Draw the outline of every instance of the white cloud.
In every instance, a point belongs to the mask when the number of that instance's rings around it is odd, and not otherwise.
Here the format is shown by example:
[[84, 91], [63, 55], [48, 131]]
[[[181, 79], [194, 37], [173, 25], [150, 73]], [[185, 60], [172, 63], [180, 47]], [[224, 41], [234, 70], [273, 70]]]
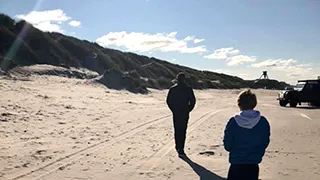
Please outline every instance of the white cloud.
[[266, 69], [272, 72], [276, 73], [280, 73], [285, 76], [287, 81], [293, 83], [298, 79], [303, 78], [316, 78], [314, 72], [316, 72], [317, 67], [311, 64], [307, 64], [299, 63], [299, 61], [294, 59], [269, 59], [264, 61], [250, 65], [255, 68], [257, 68]]
[[223, 48], [217, 49], [211, 54], [204, 56], [204, 58], [209, 59], [224, 60], [227, 62], [227, 66], [236, 66], [241, 65], [247, 63], [254, 62], [256, 61], [256, 57], [253, 56], [239, 55], [241, 50], [235, 49], [232, 47], [228, 47], [230, 48]]
[[311, 64], [299, 64], [297, 60], [293, 59], [270, 59], [257, 63], [250, 65], [255, 68], [261, 68], [268, 69], [285, 72], [288, 76], [295, 77], [303, 75], [312, 70]]
[[272, 62], [276, 60], [281, 62], [282, 65], [272, 66], [273, 63], [267, 63], [264, 61], [255, 64], [265, 64], [264, 66], [261, 65], [253, 67], [253, 64], [249, 66], [245, 69], [241, 68], [230, 67], [227, 69], [208, 69], [210, 71], [232, 75], [240, 77], [247, 80], [259, 78], [264, 70], [268, 71], [269, 78], [278, 80], [279, 81], [285, 81], [286, 83], [295, 84], [297, 83], [297, 80], [304, 79], [316, 79], [318, 75], [317, 72], [320, 72], [320, 64], [311, 64], [301, 63], [297, 60], [287, 59], [273, 59], [269, 60], [265, 60], [268, 62]]
[[196, 44], [201, 42], [205, 40], [206, 39], [194, 39], [194, 43]]
[[80, 21], [76, 21], [72, 20], [74, 21], [70, 21], [68, 24], [73, 27], [80, 27], [81, 26], [81, 22]]
[[197, 39], [193, 36], [186, 36], [188, 37], [184, 38], [184, 41], [192, 41], [196, 44], [201, 42], [205, 40], [206, 39]]
[[230, 47], [228, 48], [224, 48], [216, 49], [212, 54], [204, 56], [204, 58], [208, 59], [225, 60], [229, 57], [240, 53], [240, 50], [236, 49], [232, 48], [234, 47]]
[[290, 59], [285, 60], [281, 59], [269, 59], [258, 63], [252, 64], [252, 67], [258, 68], [262, 68], [277, 67], [285, 67], [298, 62], [296, 61], [298, 60]]
[[191, 36], [186, 36], [188, 37], [184, 38], [184, 41], [191, 41], [195, 39], [195, 37]]
[[44, 21], [46, 22], [42, 22], [38, 24], [34, 25], [35, 27], [43, 31], [52, 32], [56, 32], [63, 33], [64, 31], [61, 27], [61, 26], [57, 24], [51, 23], [51, 21]]
[[[205, 69], [205, 70], [213, 72], [220, 73], [228, 75], [235, 76], [239, 77], [243, 79], [254, 79], [252, 78], [252, 74], [251, 72], [245, 73], [247, 72], [238, 69], [238, 70], [222, 69]], [[249, 73], [251, 74], [248, 74]]]
[[170, 37], [174, 38], [177, 34], [177, 32], [172, 32], [168, 34], [168, 37]]
[[299, 77], [301, 75], [298, 73], [289, 73], [288, 76], [293, 77]]
[[[64, 31], [61, 26], [64, 23], [71, 19], [72, 18], [68, 16], [60, 9], [54, 9], [56, 10], [38, 11], [32, 11], [27, 14], [19, 14], [15, 16], [18, 19], [22, 19], [30, 23], [36, 27], [37, 28], [43, 31], [64, 33]], [[71, 21], [69, 24], [75, 25], [80, 24], [78, 25], [82, 24], [78, 21]]]
[[49, 21], [51, 21], [59, 23], [59, 22], [61, 23], [66, 21], [70, 19], [61, 9], [55, 9], [57, 10], [39, 11], [32, 11], [27, 14], [24, 14], [16, 15], [16, 18], [21, 19], [23, 19], [28, 22], [32, 24], [37, 24]]
[[251, 79], [249, 74], [245, 73], [239, 73], [241, 74], [237, 74], [237, 76], [243, 79], [247, 79], [245, 80]]
[[245, 79], [254, 79], [258, 78], [261, 74], [263, 70], [268, 70], [269, 77], [277, 79], [281, 81], [285, 81], [289, 83], [295, 84], [298, 79], [316, 78], [315, 72], [320, 72], [320, 65], [313, 64], [309, 64], [298, 62], [298, 60], [292, 59], [270, 59], [263, 61], [255, 63], [256, 61], [256, 56], [251, 56], [241, 55], [239, 50], [229, 47], [231, 48], [223, 48], [215, 50], [212, 54], [203, 57], [211, 60], [212, 59], [225, 60], [228, 67], [235, 66], [246, 64], [252, 64], [245, 67], [251, 71], [242, 72], [238, 72], [222, 70], [215, 70], [218, 72], [222, 72], [228, 74], [234, 74]]
[[104, 47], [112, 46], [123, 47], [127, 48], [128, 51], [145, 52], [156, 51], [169, 52], [192, 53], [199, 53], [207, 51], [205, 46], [196, 46], [192, 47], [188, 46], [187, 41], [191, 41], [193, 38], [192, 36], [188, 36], [183, 39], [176, 39], [177, 32], [165, 33], [148, 34], [141, 32], [127, 32], [123, 31], [121, 32], [111, 32], [106, 35], [97, 38], [96, 42], [100, 45]]
[[206, 71], [212, 71], [213, 72], [226, 74], [230, 74], [232, 73], [228, 70], [222, 69], [209, 69]]
[[256, 61], [256, 57], [252, 56], [238, 55], [234, 56], [233, 56], [227, 59], [227, 65], [230, 66], [235, 66], [251, 62], [255, 62]]
[[299, 77], [308, 76], [310, 77], [311, 74], [314, 75], [313, 68], [311, 67], [307, 68], [301, 67], [298, 66], [300, 65], [290, 65], [292, 66], [288, 66], [278, 67], [273, 70], [275, 70], [285, 72], [287, 76], [295, 77]]

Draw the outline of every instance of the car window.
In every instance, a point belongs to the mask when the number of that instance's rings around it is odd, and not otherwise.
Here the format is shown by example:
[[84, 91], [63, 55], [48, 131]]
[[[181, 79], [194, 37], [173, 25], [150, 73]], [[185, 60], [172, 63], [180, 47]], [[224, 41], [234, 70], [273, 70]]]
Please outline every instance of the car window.
[[294, 90], [302, 90], [304, 87], [306, 83], [304, 82], [299, 82], [294, 88]]
[[314, 86], [314, 84], [306, 84], [304, 90], [313, 90]]
[[320, 93], [320, 83], [310, 82], [311, 83], [307, 83], [304, 88], [304, 90], [309, 91], [319, 91]]
[[319, 83], [315, 85], [315, 91], [320, 92], [320, 83]]

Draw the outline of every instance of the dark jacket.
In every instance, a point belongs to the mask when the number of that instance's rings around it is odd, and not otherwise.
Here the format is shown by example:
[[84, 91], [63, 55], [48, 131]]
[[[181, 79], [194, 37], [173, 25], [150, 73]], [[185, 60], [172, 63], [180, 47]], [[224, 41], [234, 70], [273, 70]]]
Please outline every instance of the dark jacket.
[[263, 157], [266, 149], [269, 144], [270, 140], [270, 126], [266, 118], [260, 115], [259, 111], [250, 110], [246, 110], [237, 115], [229, 120], [225, 129], [224, 137], [223, 141], [225, 149], [229, 152], [229, 162], [232, 164], [257, 164], [261, 163]]
[[195, 105], [196, 101], [192, 88], [188, 86], [185, 84], [177, 84], [170, 88], [169, 92], [168, 93], [166, 102], [171, 111], [175, 114], [189, 114], [193, 109]]

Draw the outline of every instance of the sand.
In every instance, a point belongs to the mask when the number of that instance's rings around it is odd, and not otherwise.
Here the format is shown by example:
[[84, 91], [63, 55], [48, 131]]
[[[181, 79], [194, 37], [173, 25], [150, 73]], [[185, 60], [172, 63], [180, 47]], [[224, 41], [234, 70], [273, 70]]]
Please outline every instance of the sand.
[[[132, 94], [126, 91], [115, 91], [89, 81], [52, 76], [41, 76], [33, 75], [26, 78], [11, 80], [0, 76], [0, 180], [22, 179], [35, 179], [52, 180], [56, 179], [133, 180], [150, 179], [154, 180], [167, 179], [177, 180], [212, 179], [225, 179], [229, 167], [228, 154], [224, 149], [222, 143], [223, 131], [226, 123], [232, 115], [238, 111], [235, 101], [240, 90], [209, 90], [195, 91], [197, 102], [195, 109], [191, 114], [187, 137], [186, 149], [189, 159], [185, 160], [179, 159], [174, 150], [173, 132], [171, 114], [166, 105], [165, 100], [167, 91], [153, 90], [147, 95]], [[259, 103], [257, 108], [268, 118], [271, 126], [271, 141], [260, 167], [260, 179], [309, 180], [320, 179], [320, 109], [311, 108], [304, 105], [298, 108], [281, 108], [276, 100], [277, 91], [265, 90], [254, 90], [258, 97]]]

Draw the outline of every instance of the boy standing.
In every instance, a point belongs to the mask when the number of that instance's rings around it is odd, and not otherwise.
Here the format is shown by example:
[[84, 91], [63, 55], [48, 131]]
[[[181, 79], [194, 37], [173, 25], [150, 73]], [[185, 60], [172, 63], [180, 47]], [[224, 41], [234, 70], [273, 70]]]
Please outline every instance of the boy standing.
[[228, 174], [228, 180], [258, 180], [259, 174], [259, 163], [261, 163], [263, 157], [266, 149], [268, 147], [270, 139], [270, 127], [268, 122], [266, 118], [260, 115], [259, 111], [254, 110], [257, 104], [256, 95], [249, 90], [245, 90], [240, 93], [238, 97], [237, 103], [239, 107], [241, 112], [230, 119], [225, 129], [223, 142], [225, 150], [229, 152], [229, 158], [230, 166]]

